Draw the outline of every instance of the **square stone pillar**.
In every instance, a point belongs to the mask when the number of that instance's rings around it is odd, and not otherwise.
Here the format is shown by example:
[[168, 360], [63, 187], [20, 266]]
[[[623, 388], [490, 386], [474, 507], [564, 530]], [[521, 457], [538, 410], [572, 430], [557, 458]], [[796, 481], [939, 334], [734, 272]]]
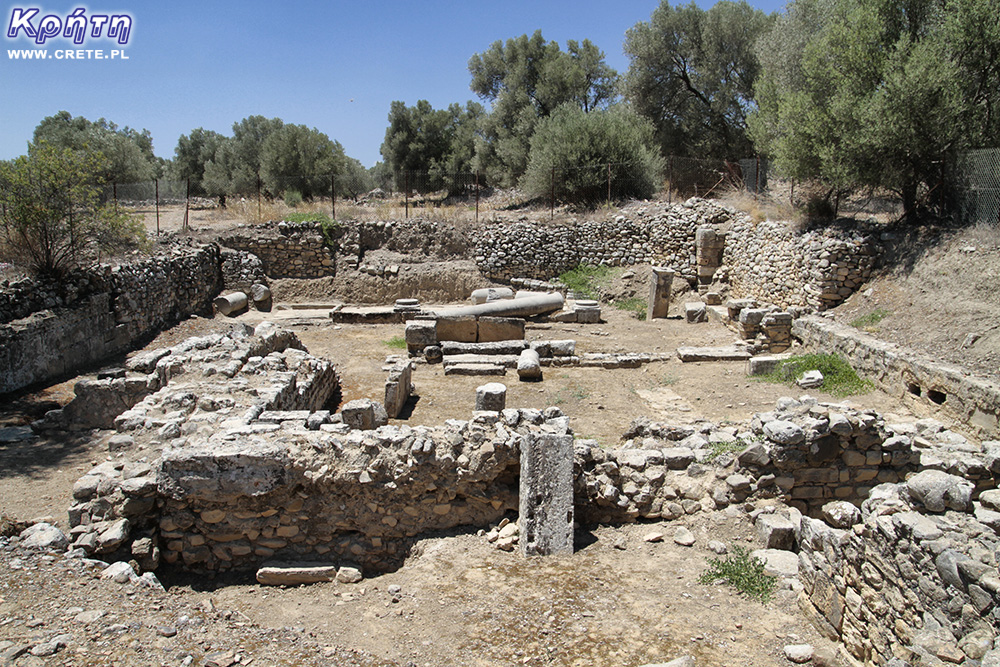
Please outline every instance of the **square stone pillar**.
[[522, 555], [572, 554], [574, 545], [573, 466], [573, 435], [533, 434], [526, 437], [522, 445], [520, 460], [519, 516], [520, 547]]
[[649, 299], [647, 309], [647, 321], [656, 318], [666, 318], [668, 314], [668, 308], [671, 295], [672, 283], [675, 273], [672, 269], [665, 267], [652, 267]]

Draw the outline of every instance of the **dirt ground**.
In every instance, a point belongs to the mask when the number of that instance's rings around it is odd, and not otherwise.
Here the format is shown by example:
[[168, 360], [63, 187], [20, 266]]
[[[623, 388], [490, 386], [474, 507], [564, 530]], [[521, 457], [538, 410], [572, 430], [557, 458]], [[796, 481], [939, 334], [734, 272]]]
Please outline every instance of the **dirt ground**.
[[[7, 648], [66, 631], [79, 640], [52, 658], [20, 657], [14, 665], [367, 665], [608, 665], [634, 667], [693, 654], [699, 665], [784, 666], [783, 645], [801, 643], [830, 648], [798, 610], [794, 591], [784, 590], [767, 606], [741, 598], [729, 588], [696, 583], [712, 554], [706, 546], [711, 539], [754, 547], [757, 541], [743, 508], [696, 514], [675, 522], [589, 527], [578, 533], [573, 556], [530, 560], [494, 549], [478, 532], [488, 525], [423, 539], [400, 570], [350, 586], [334, 583], [295, 588], [266, 588], [246, 578], [177, 578], [164, 573], [167, 592], [119, 586], [54, 557], [29, 558], [0, 544], [0, 662]], [[642, 352], [667, 354], [669, 359], [634, 369], [547, 368], [541, 383], [521, 383], [508, 371], [508, 407], [560, 406], [576, 434], [615, 448], [632, 419], [643, 415], [657, 421], [739, 423], [773, 407], [778, 397], [803, 393], [793, 388], [750, 380], [741, 362], [681, 364], [672, 352], [679, 346], [732, 343], [735, 335], [717, 324], [687, 325], [677, 316], [647, 323], [605, 304], [600, 325], [534, 324], [527, 329], [528, 339], [576, 339], [578, 352]], [[994, 227], [924, 237], [914, 234], [886, 271], [835, 313], [845, 323], [881, 309], [887, 314], [869, 327], [879, 336], [963, 364], [995, 380], [1000, 373], [1000, 273], [1000, 236]], [[65, 529], [73, 482], [108, 455], [85, 433], [79, 437], [0, 441], [0, 508], [5, 515], [26, 521], [46, 516]], [[337, 325], [321, 310], [276, 310], [267, 316], [294, 330], [310, 351], [337, 363], [345, 399], [382, 397], [385, 357], [403, 352], [393, 343], [404, 335], [402, 325]], [[416, 395], [402, 424], [435, 424], [472, 414], [476, 387], [495, 378], [445, 377], [441, 366], [420, 363], [414, 374]], [[13, 398], [0, 405], [0, 429], [24, 424], [70, 399], [75, 379]], [[144, 349], [151, 349], [233, 326], [232, 319], [192, 317], [164, 332]], [[236, 223], [230, 213], [192, 211], [191, 223], [198, 234], [213, 235]], [[848, 401], [889, 415], [909, 416], [907, 405], [878, 391]], [[642, 293], [648, 277], [638, 267], [632, 284], [620, 278], [613, 291], [618, 298]], [[327, 294], [290, 284], [284, 290], [290, 300], [315, 303]], [[689, 526], [698, 538], [694, 547], [680, 547], [671, 540], [678, 525]], [[180, 229], [176, 212], [161, 218], [161, 229]], [[101, 613], [98, 622], [78, 622], [80, 611]], [[251, 324], [264, 318], [253, 311], [236, 319]], [[643, 538], [661, 530], [667, 539], [652, 544]], [[822, 392], [809, 392], [823, 400], [839, 400]], [[968, 333], [980, 336], [965, 346]]]
[[[176, 656], [194, 655], [196, 661], [225, 650], [260, 659], [260, 664], [533, 665], [645, 665], [692, 654], [700, 665], [784, 666], [783, 645], [802, 642], [828, 646], [799, 612], [792, 591], [785, 590], [766, 606], [739, 597], [730, 588], [696, 583], [713, 554], [706, 548], [710, 538], [754, 548], [757, 539], [742, 508], [697, 515], [676, 522], [594, 527], [577, 534], [578, 551], [568, 558], [530, 559], [497, 550], [476, 532], [491, 526], [473, 526], [453, 534], [427, 537], [398, 571], [351, 586], [332, 583], [299, 588], [265, 588], [245, 579], [166, 579], [170, 592], [134, 609], [139, 640], [112, 642], [117, 665], [142, 665], [163, 652], [162, 664], [182, 664]], [[596, 438], [606, 447], [619, 446], [621, 434], [635, 416], [687, 424], [701, 419], [735, 423], [772, 408], [779, 397], [802, 392], [747, 379], [742, 362], [681, 364], [673, 353], [677, 346], [725, 344], [735, 336], [719, 324], [688, 325], [677, 317], [643, 323], [627, 312], [606, 307], [602, 324], [529, 324], [529, 339], [576, 339], [579, 352], [645, 352], [669, 354], [668, 360], [633, 369], [549, 368], [540, 383], [519, 383], [511, 371], [506, 378], [509, 407], [562, 407], [578, 437]], [[0, 501], [5, 513], [24, 520], [48, 515], [65, 529], [73, 481], [108, 455], [86, 438], [0, 445]], [[296, 331], [310, 352], [337, 361], [345, 401], [360, 397], [380, 398], [386, 376], [381, 369], [387, 355], [402, 353], [389, 342], [402, 336], [403, 325], [333, 325], [325, 311], [277, 310], [267, 316]], [[417, 396], [403, 424], [436, 424], [472, 413], [476, 387], [491, 378], [444, 376], [441, 365], [419, 364], [413, 376]], [[49, 585], [14, 583], [24, 572], [1, 574], [0, 637], [22, 638], [29, 615], [54, 627], [61, 623], [53, 614], [70, 602], [54, 603]], [[25, 420], [49, 401], [64, 403], [71, 395], [71, 382], [20, 399], [3, 411], [6, 423]], [[192, 317], [162, 334], [145, 349], [167, 346], [184, 338], [231, 327], [232, 319]], [[90, 607], [121, 616], [121, 592], [90, 576], [77, 582]], [[155, 632], [212, 600], [197, 631], [181, 631], [169, 641]], [[851, 398], [852, 404], [903, 413], [905, 406], [878, 392]], [[301, 638], [292, 661], [259, 638], [289, 635]], [[698, 541], [691, 549], [675, 545], [671, 538], [679, 524], [693, 529]], [[667, 535], [663, 542], [647, 543], [643, 537], [658, 529]], [[265, 315], [251, 311], [236, 321], [259, 322]], [[156, 652], [141, 636], [155, 637]], [[3, 618], [21, 619], [4, 627]], [[820, 392], [819, 399], [837, 400]]]

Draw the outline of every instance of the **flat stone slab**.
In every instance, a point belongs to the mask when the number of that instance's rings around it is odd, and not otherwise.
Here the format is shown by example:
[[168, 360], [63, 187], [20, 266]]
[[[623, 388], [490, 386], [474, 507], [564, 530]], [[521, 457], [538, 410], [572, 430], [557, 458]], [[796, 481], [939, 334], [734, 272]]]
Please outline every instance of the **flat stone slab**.
[[300, 585], [334, 581], [337, 575], [338, 568], [335, 564], [319, 563], [295, 563], [291, 564], [277, 563], [266, 563], [256, 572], [256, 580], [263, 585]]
[[457, 354], [443, 356], [443, 363], [446, 367], [458, 364], [488, 364], [500, 366], [507, 368], [515, 368], [518, 363], [519, 355], [507, 355]]
[[485, 355], [517, 355], [529, 346], [528, 342], [523, 340], [509, 340], [501, 341], [472, 343], [453, 341], [443, 341], [441, 345], [444, 355], [462, 355], [466, 354]]
[[480, 376], [502, 376], [506, 374], [506, 368], [500, 365], [489, 363], [456, 363], [445, 367], [444, 371], [445, 375]]
[[14, 426], [10, 427], [0, 428], [0, 443], [9, 444], [24, 441], [35, 437], [35, 435], [29, 426]]
[[752, 355], [745, 347], [730, 345], [729, 346], [711, 347], [681, 347], [677, 348], [677, 354], [682, 362], [711, 361], [744, 361], [750, 359]]

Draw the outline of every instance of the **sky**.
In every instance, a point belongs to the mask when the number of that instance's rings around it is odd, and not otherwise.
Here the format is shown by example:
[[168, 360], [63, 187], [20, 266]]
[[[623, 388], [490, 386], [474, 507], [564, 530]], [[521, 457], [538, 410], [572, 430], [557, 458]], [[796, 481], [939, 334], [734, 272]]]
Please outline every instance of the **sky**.
[[[540, 30], [547, 41], [590, 40], [605, 52], [607, 64], [624, 74], [629, 64], [622, 50], [625, 32], [640, 21], [648, 21], [658, 0], [503, 0], [492, 2], [464, 2], [440, 0], [214, 1], [34, 0], [0, 0], [3, 50], [0, 54], [0, 160], [22, 155], [39, 121], [62, 110], [93, 120], [103, 117], [120, 125], [151, 131], [156, 155], [171, 159], [179, 136], [199, 126], [231, 137], [233, 124], [250, 115], [261, 115], [316, 128], [342, 144], [347, 154], [369, 167], [379, 160], [391, 101], [400, 100], [409, 106], [424, 98], [437, 108], [477, 99], [469, 87], [468, 59], [496, 42]], [[79, 46], [60, 34], [36, 45], [22, 24], [13, 40], [8, 34], [16, 13], [25, 18], [32, 7], [40, 10], [28, 22], [36, 29], [47, 15], [64, 22], [79, 7], [88, 19], [102, 15], [131, 15], [132, 27], [125, 45], [108, 36], [107, 25], [99, 26], [97, 38], [88, 32]], [[784, 4], [778, 0], [751, 0], [752, 5], [767, 12], [779, 11]], [[47, 59], [16, 59], [11, 51], [47, 50]], [[67, 60], [66, 51], [85, 51], [77, 59]], [[702, 0], [697, 3], [705, 9], [713, 3]]]

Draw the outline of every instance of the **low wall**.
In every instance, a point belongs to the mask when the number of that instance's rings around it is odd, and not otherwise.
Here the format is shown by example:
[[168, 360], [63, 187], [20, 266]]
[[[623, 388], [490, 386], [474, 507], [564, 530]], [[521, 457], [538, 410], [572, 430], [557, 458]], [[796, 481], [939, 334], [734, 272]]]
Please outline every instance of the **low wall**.
[[803, 344], [806, 350], [838, 354], [848, 359], [857, 372], [873, 381], [890, 394], [904, 398], [917, 410], [927, 414], [942, 412], [959, 421], [984, 438], [1000, 438], [1000, 385], [992, 381], [971, 376], [959, 367], [933, 361], [917, 353], [883, 341], [852, 327], [822, 317], [803, 317], [794, 320], [792, 332]]
[[0, 325], [0, 394], [17, 390], [34, 383], [50, 380], [130, 349], [135, 343], [153, 335], [167, 325], [195, 313], [210, 311], [212, 300], [222, 288], [218, 246], [211, 245], [162, 248], [156, 256], [145, 261], [114, 267], [103, 265], [95, 271], [75, 273], [76, 278], [58, 288], [31, 280], [21, 281], [2, 290], [5, 316], [13, 318]]
[[878, 251], [875, 233], [861, 226], [855, 227], [827, 226], [819, 229], [799, 231], [788, 222], [754, 221], [745, 215], [735, 219], [727, 237], [723, 260], [727, 268], [731, 291], [734, 296], [753, 298], [782, 307], [799, 306], [823, 310], [836, 306], [856, 291], [871, 275]]
[[283, 223], [256, 225], [241, 227], [219, 238], [219, 243], [228, 248], [250, 253], [259, 258], [264, 272], [269, 278], [289, 278], [308, 279], [336, 275], [336, 248], [328, 245], [317, 223]]

